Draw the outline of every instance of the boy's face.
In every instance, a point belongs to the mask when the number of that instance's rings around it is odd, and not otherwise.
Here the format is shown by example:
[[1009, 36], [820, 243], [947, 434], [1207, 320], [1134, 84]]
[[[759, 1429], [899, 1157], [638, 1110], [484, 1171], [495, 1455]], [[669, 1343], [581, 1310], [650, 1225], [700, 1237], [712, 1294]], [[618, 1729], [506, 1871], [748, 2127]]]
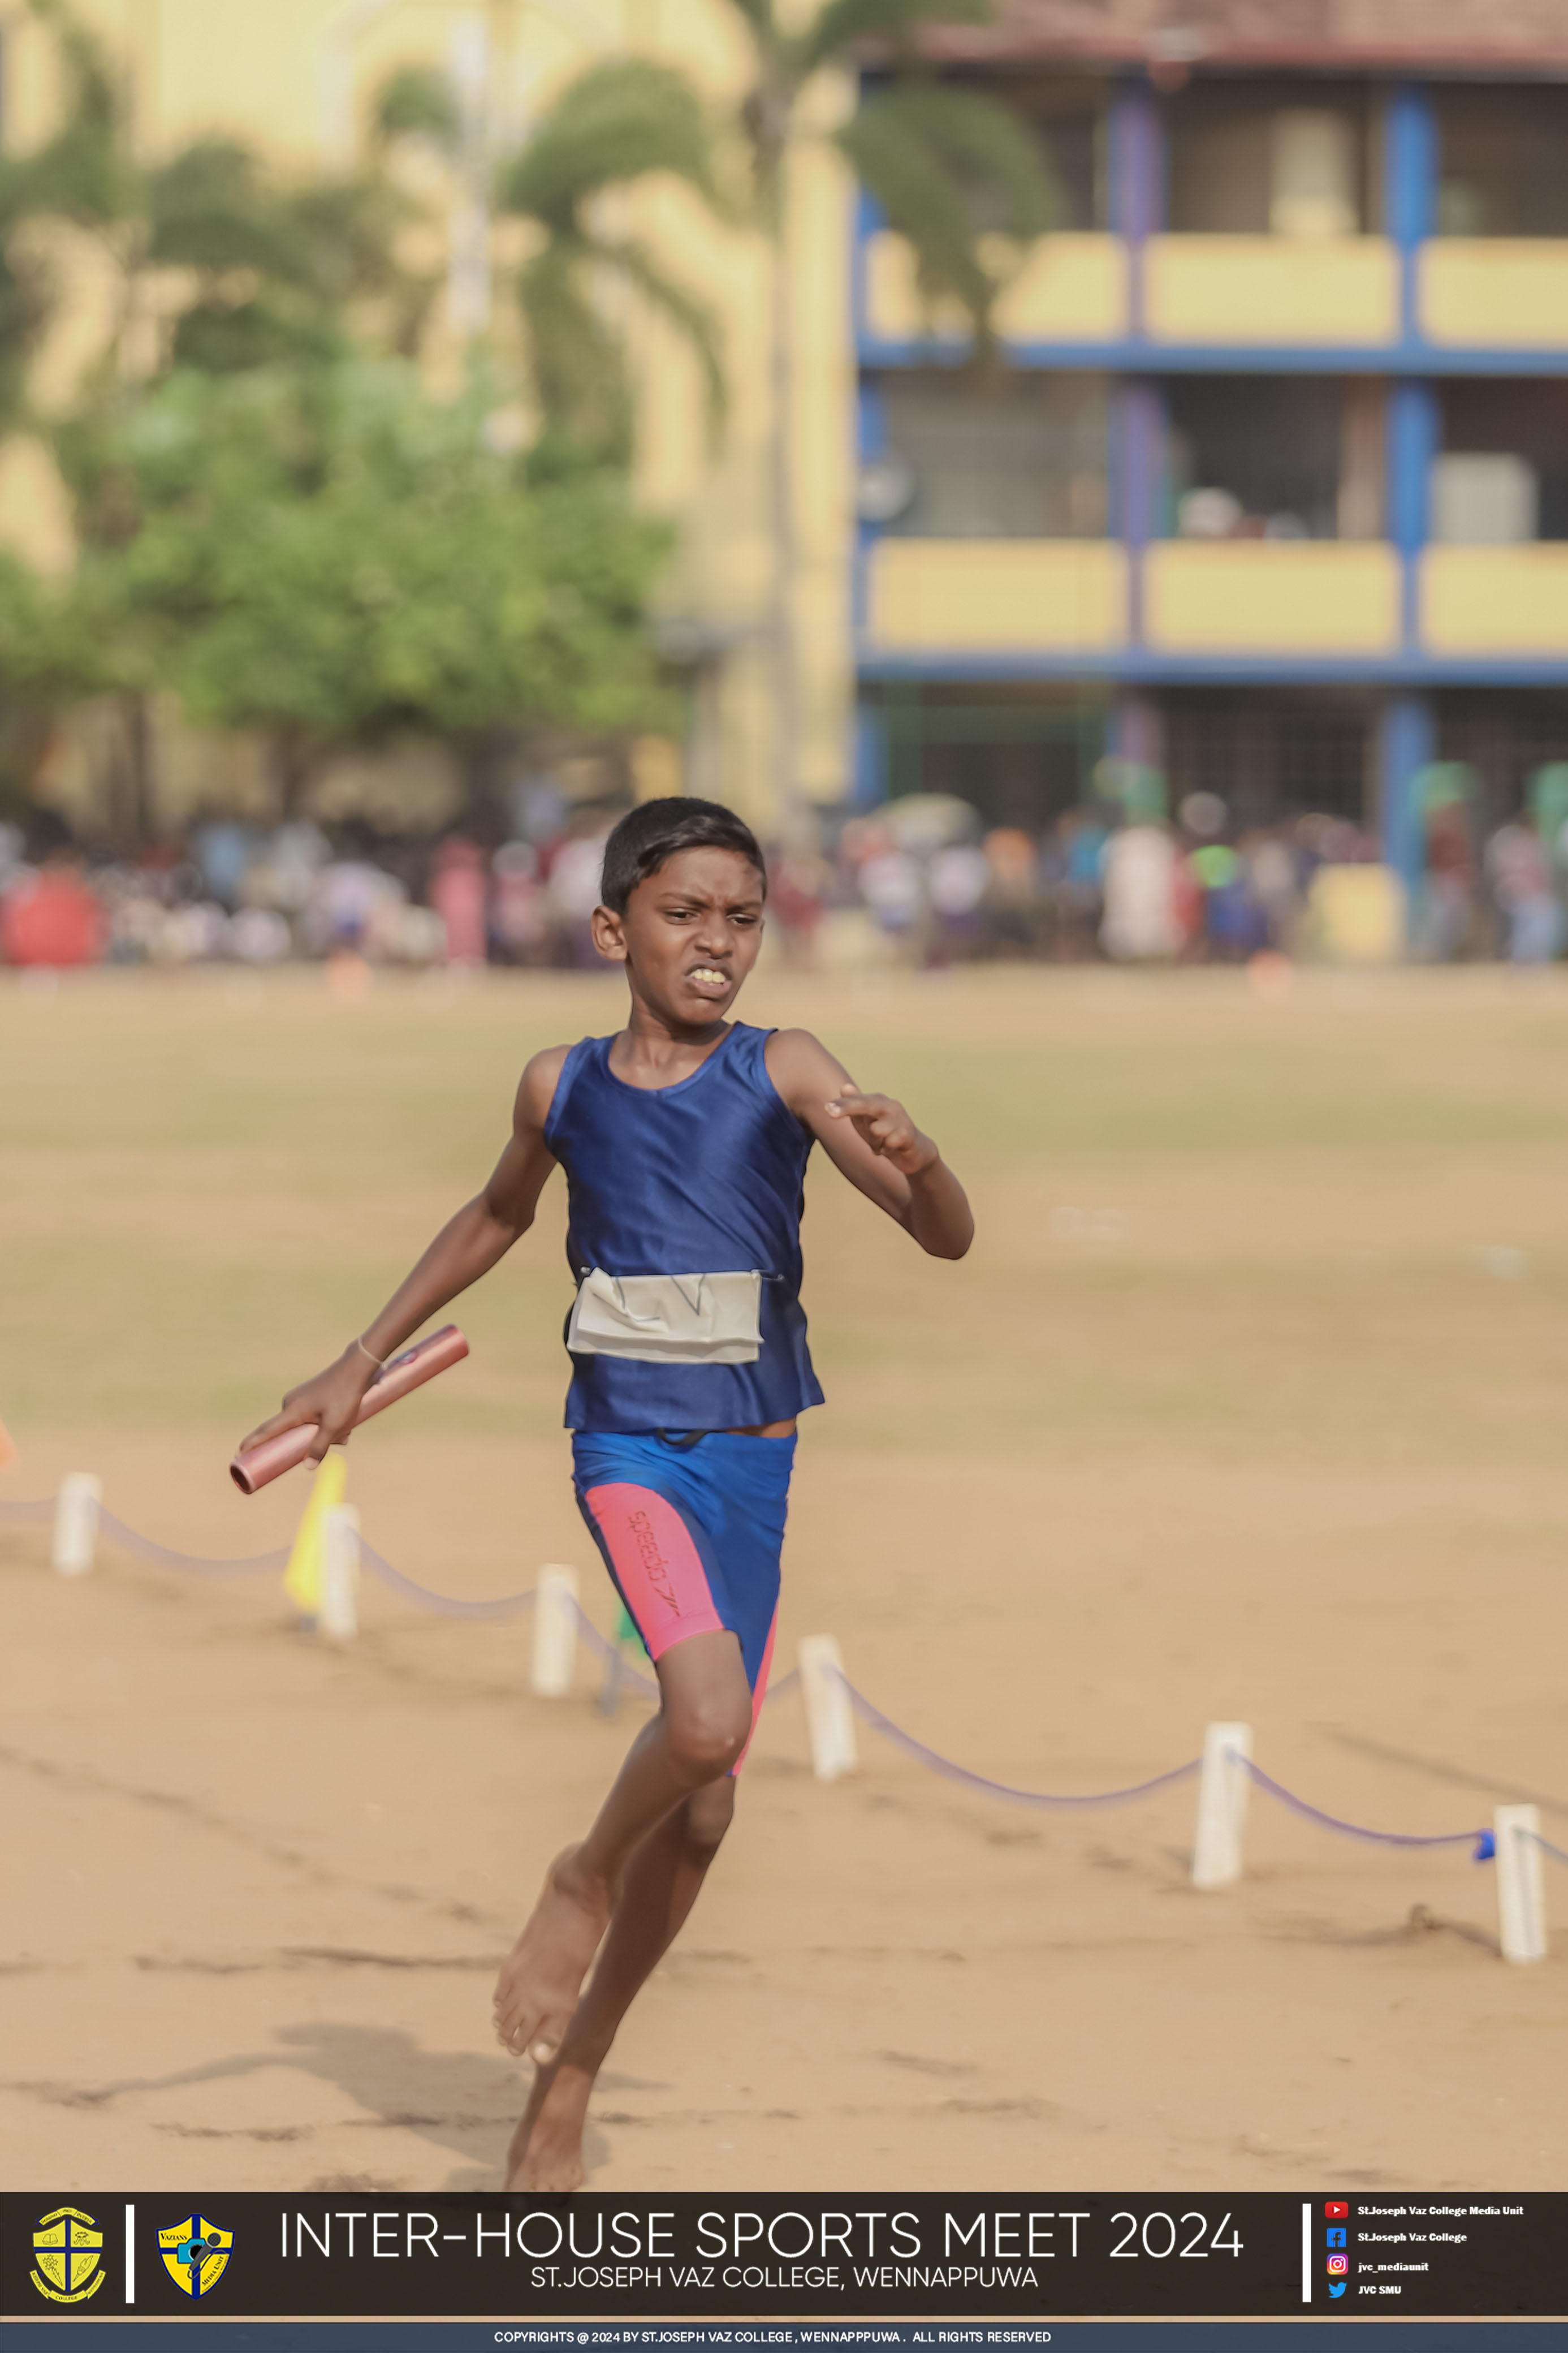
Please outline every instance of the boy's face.
[[600, 906], [594, 915], [594, 937], [600, 955], [626, 964], [632, 992], [650, 1011], [677, 1027], [704, 1027], [723, 1017], [754, 965], [762, 941], [764, 904], [763, 878], [742, 854], [726, 849], [700, 848], [677, 853], [634, 891], [622, 915]]

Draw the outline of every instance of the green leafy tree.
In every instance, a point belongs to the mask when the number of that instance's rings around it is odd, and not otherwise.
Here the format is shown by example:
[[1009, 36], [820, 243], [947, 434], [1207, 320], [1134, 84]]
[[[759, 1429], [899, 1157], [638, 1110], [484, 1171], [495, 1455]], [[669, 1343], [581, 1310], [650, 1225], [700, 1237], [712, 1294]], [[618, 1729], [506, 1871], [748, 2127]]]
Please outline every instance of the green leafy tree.
[[97, 652], [90, 640], [82, 635], [68, 593], [46, 581], [16, 554], [0, 547], [0, 817], [26, 808], [53, 738], [60, 706], [98, 684]]
[[518, 459], [497, 452], [486, 432], [494, 396], [480, 383], [456, 405], [431, 404], [406, 366], [357, 363], [310, 378], [288, 371], [227, 383], [181, 373], [135, 414], [120, 455], [136, 480], [143, 521], [132, 541], [85, 568], [82, 593], [112, 601], [163, 663], [195, 723], [264, 733], [271, 746], [280, 808], [297, 808], [321, 763], [335, 751], [412, 730], [458, 744], [477, 798], [490, 786], [497, 747], [521, 731], [563, 730], [605, 735], [668, 721], [670, 708], [656, 680], [647, 629], [647, 595], [667, 547], [664, 530], [632, 513], [622, 480], [604, 471], [531, 483]]
[[787, 824], [799, 807], [800, 699], [795, 612], [797, 564], [795, 496], [790, 448], [796, 365], [790, 298], [791, 164], [808, 131], [807, 95], [825, 73], [858, 73], [869, 53], [877, 55], [882, 70], [833, 138], [895, 230], [910, 240], [921, 290], [930, 304], [952, 299], [968, 314], [980, 359], [992, 352], [995, 301], [1032, 241], [1051, 227], [1057, 211], [1053, 184], [1040, 151], [1017, 114], [980, 92], [938, 80], [921, 55], [921, 36], [932, 26], [988, 21], [988, 0], [826, 0], [805, 23], [772, 0], [731, 0], [752, 46], [752, 79], [741, 112], [751, 152], [759, 216], [772, 248], [770, 325], [770, 501], [773, 559], [769, 631], [773, 668], [775, 791], [780, 816]]

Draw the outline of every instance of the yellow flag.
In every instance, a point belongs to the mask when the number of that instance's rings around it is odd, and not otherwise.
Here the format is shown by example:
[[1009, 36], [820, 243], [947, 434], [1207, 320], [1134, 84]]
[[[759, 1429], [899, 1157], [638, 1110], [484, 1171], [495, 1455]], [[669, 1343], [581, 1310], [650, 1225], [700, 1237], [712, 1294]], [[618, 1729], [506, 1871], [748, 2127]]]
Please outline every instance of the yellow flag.
[[326, 1512], [344, 1503], [346, 1491], [346, 1454], [342, 1448], [331, 1448], [318, 1468], [309, 1499], [298, 1528], [284, 1577], [285, 1590], [302, 1615], [313, 1619], [320, 1614], [324, 1581], [323, 1524]]

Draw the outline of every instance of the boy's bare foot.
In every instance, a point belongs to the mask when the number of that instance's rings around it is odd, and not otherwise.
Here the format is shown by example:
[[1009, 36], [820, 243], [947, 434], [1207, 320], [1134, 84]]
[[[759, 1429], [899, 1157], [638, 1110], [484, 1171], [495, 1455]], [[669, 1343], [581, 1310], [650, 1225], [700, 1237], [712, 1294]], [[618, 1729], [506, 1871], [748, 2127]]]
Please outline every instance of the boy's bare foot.
[[504, 2187], [508, 2190], [574, 2190], [583, 2187], [585, 2179], [582, 2143], [594, 2075], [583, 2068], [563, 2064], [559, 2060], [538, 2070], [528, 2106], [509, 2148]]
[[516, 2055], [529, 2054], [541, 2066], [553, 2059], [566, 2033], [584, 1981], [609, 1920], [609, 1890], [579, 1869], [580, 1846], [564, 1849], [549, 1868], [538, 1903], [499, 1976], [492, 2005], [496, 2029], [502, 2044]]

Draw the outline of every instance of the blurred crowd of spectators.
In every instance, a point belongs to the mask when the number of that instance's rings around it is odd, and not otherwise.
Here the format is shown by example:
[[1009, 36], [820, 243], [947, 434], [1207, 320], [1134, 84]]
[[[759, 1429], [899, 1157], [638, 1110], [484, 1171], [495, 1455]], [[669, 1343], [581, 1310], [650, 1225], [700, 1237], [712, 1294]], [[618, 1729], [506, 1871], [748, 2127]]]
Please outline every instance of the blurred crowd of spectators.
[[68, 965], [87, 963], [174, 965], [222, 960], [255, 966], [351, 954], [375, 964], [410, 967], [497, 963], [565, 967], [593, 960], [588, 923], [597, 893], [605, 818], [571, 819], [565, 811], [538, 843], [520, 837], [490, 849], [456, 831], [434, 841], [378, 831], [362, 821], [328, 829], [306, 819], [266, 829], [216, 819], [132, 859], [89, 858], [64, 837], [27, 849], [19, 828], [0, 826], [0, 955], [15, 964]]
[[[987, 828], [969, 805], [945, 795], [907, 797], [837, 824], [820, 849], [772, 853], [771, 922], [786, 956], [799, 964], [901, 963], [928, 967], [980, 960], [1224, 962], [1335, 952], [1323, 920], [1343, 868], [1377, 866], [1377, 843], [1346, 818], [1314, 813], [1239, 828], [1216, 794], [1192, 792], [1167, 820], [1156, 779], [1143, 802], [1100, 797], [1063, 812], [1041, 836], [1016, 827]], [[605, 835], [617, 812], [536, 795], [516, 836], [489, 849], [458, 832], [433, 841], [379, 834], [361, 820], [330, 830], [306, 820], [265, 829], [217, 818], [134, 860], [87, 859], [63, 836], [29, 846], [17, 827], [0, 825], [0, 957], [15, 965], [276, 963], [347, 955], [405, 968], [493, 964], [545, 969], [593, 968], [591, 928]], [[1412, 953], [1433, 961], [1483, 955], [1545, 964], [1568, 950], [1568, 823], [1554, 839], [1528, 807], [1480, 840], [1464, 793], [1436, 791], [1425, 813], [1427, 871], [1403, 923]]]
[[846, 827], [840, 844], [839, 872], [885, 928], [906, 935], [917, 960], [929, 964], [1009, 955], [1068, 962], [1242, 961], [1267, 950], [1299, 951], [1314, 875], [1323, 866], [1371, 862], [1378, 849], [1357, 827], [1319, 815], [1234, 833], [1217, 796], [1189, 795], [1176, 822], [1099, 801], [1068, 809], [1040, 838], [1009, 826], [922, 849], [905, 813], [931, 804], [904, 803]]

